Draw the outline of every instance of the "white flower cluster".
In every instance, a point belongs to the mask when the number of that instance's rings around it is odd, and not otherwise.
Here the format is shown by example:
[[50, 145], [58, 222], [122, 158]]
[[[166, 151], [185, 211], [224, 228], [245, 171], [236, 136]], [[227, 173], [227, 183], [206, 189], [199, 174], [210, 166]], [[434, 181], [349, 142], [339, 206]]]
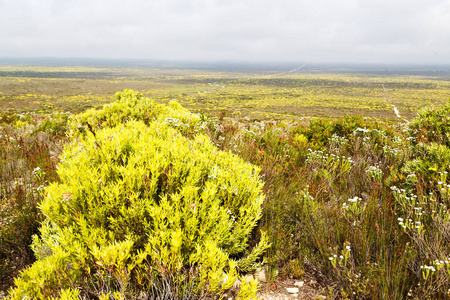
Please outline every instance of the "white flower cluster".
[[395, 186], [391, 186], [390, 188], [393, 192], [395, 196], [396, 195], [400, 198], [402, 198], [409, 201], [409, 202], [413, 202], [417, 201], [417, 195], [410, 193], [409, 196], [407, 194], [405, 189], [401, 189]]
[[362, 200], [363, 199], [356, 196], [353, 198], [348, 199], [348, 203], [346, 202], [343, 203], [343, 208], [344, 210], [348, 210], [355, 207], [356, 204], [357, 206], [357, 202]]
[[403, 147], [405, 146], [405, 142], [403, 138], [401, 136], [397, 135], [392, 138], [392, 144], [396, 147]]
[[351, 248], [349, 243], [347, 241], [345, 247], [341, 252], [341, 255], [335, 254], [334, 254], [328, 258], [331, 263], [334, 266], [332, 267], [337, 267], [338, 263], [340, 265], [345, 265], [350, 257]]
[[383, 151], [385, 155], [386, 155], [397, 157], [400, 153], [401, 155], [402, 151], [398, 149], [392, 147], [388, 145], [384, 145], [386, 146], [383, 146]]
[[227, 210], [227, 214], [230, 215], [231, 218], [233, 222], [236, 222], [236, 219], [234, 215], [232, 214], [231, 210]]
[[184, 127], [189, 128], [189, 124], [182, 123], [179, 119], [175, 118], [167, 118], [163, 121], [167, 124], [174, 127]]
[[383, 174], [382, 170], [378, 167], [380, 166], [374, 165], [376, 166], [369, 166], [369, 168], [365, 171], [368, 175], [369, 177], [377, 179], [381, 179], [381, 178]]
[[348, 199], [349, 202], [355, 202], [360, 201], [363, 199], [361, 198], [360, 198], [356, 196], [353, 198]]
[[347, 145], [349, 141], [347, 138], [339, 136], [340, 135], [334, 134], [329, 138], [329, 143], [332, 144], [336, 145], [343, 146]]
[[205, 124], [206, 126], [205, 122], [198, 122], [195, 127], [197, 128], [193, 131], [195, 132], [204, 131], [205, 129]]
[[422, 222], [418, 221], [415, 221], [415, 222], [411, 219], [406, 219], [406, 220], [400, 217], [397, 220], [399, 221], [399, 225], [404, 229], [410, 228], [414, 228], [416, 230], [421, 232], [423, 228], [423, 226]]
[[422, 275], [423, 278], [426, 279], [430, 276], [434, 274], [435, 272], [441, 270], [445, 265], [448, 272], [449, 264], [449, 259], [444, 260], [446, 261], [440, 260], [435, 260], [432, 265], [421, 265], [420, 267]]
[[372, 129], [372, 132], [376, 134], [377, 136], [378, 134], [381, 138], [385, 138], [387, 137], [385, 132], [381, 130], [376, 129]]
[[361, 134], [370, 133], [370, 129], [365, 128], [361, 128], [359, 127], [353, 131], [353, 133], [354, 135], [359, 134]]
[[436, 183], [441, 187], [443, 187], [449, 189], [450, 188], [450, 184], [446, 184], [445, 182], [439, 181]]
[[429, 266], [425, 265], [424, 267], [422, 264], [421, 269], [431, 270], [431, 272], [435, 272], [437, 270], [433, 267], [435, 266]]
[[253, 131], [245, 128], [243, 128], [243, 130], [245, 133], [249, 133], [255, 135], [257, 134]]
[[45, 174], [41, 169], [40, 167], [35, 167], [37, 168], [33, 169], [32, 174], [36, 176], [37, 175], [41, 175]]
[[349, 162], [350, 164], [354, 164], [354, 162], [351, 157], [341, 156], [333, 154], [328, 154], [321, 150], [314, 150], [314, 151], [309, 148], [307, 151], [308, 151], [306, 162], [307, 163], [315, 163], [313, 162], [320, 163], [326, 163], [330, 160], [336, 161], [345, 160]]

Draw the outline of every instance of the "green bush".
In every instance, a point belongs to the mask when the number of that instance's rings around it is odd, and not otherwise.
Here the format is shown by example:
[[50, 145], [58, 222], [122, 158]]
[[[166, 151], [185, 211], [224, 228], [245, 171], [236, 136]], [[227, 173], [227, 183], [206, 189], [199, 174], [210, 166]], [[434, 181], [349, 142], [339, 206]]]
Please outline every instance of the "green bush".
[[53, 113], [53, 114], [48, 117], [50, 118], [45, 119], [40, 125], [36, 127], [34, 131], [35, 133], [42, 132], [48, 132], [52, 134], [53, 135], [58, 135], [62, 136], [66, 133], [67, 127], [67, 123], [69, 118], [69, 114], [65, 113]]
[[[112, 114], [102, 118], [103, 111], [91, 111], [81, 116], [89, 119], [90, 130], [78, 135], [63, 151], [58, 169], [61, 183], [52, 183], [46, 190], [46, 197], [40, 206], [45, 217], [40, 238], [35, 238], [32, 245], [38, 260], [15, 281], [16, 288], [11, 291], [12, 299], [57, 297], [68, 298], [78, 296], [88, 298], [135, 298], [139, 296], [179, 298], [221, 293], [232, 286], [240, 271], [253, 269], [258, 256], [268, 247], [265, 235], [252, 250], [247, 249], [249, 238], [261, 214], [261, 206], [264, 198], [258, 168], [227, 152], [221, 152], [203, 134], [188, 139], [166, 121], [169, 115], [155, 116], [153, 122], [134, 121], [140, 115], [128, 116], [117, 110], [118, 119]], [[119, 103], [107, 107], [106, 111], [130, 101], [139, 107], [149, 102], [140, 98], [136, 93], [127, 92], [127, 97], [119, 96]], [[187, 113], [176, 105], [159, 111], [172, 112], [180, 118]], [[110, 127], [124, 119], [131, 120], [122, 126]], [[107, 123], [93, 122], [101, 119]]]
[[434, 142], [442, 144], [448, 147], [450, 147], [450, 100], [446, 105], [439, 109], [435, 109], [427, 108], [422, 111], [418, 113], [418, 117], [412, 121], [409, 125], [409, 129], [410, 135], [412, 139], [413, 144], [420, 143], [427, 143]]

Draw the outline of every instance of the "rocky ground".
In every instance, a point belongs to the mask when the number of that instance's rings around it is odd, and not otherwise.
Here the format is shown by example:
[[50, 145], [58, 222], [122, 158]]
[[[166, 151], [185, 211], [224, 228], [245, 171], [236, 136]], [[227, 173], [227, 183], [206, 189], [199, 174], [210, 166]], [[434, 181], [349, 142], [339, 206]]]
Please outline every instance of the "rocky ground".
[[316, 300], [322, 299], [326, 299], [326, 294], [316, 281], [312, 280], [301, 280], [287, 279], [289, 280], [276, 281], [261, 291], [258, 296], [263, 300], [306, 299], [312, 299]]
[[[297, 299], [312, 300], [327, 299], [327, 292], [313, 277], [305, 276], [302, 280], [292, 278], [284, 279], [279, 279], [269, 282], [265, 272], [263, 269], [259, 269], [253, 274], [248, 274], [247, 277], [252, 277], [258, 280], [260, 284], [260, 290], [257, 295], [262, 300], [282, 300]], [[230, 300], [235, 299], [240, 285], [240, 281], [235, 282], [235, 288], [228, 292], [228, 294], [224, 295], [223, 299]]]

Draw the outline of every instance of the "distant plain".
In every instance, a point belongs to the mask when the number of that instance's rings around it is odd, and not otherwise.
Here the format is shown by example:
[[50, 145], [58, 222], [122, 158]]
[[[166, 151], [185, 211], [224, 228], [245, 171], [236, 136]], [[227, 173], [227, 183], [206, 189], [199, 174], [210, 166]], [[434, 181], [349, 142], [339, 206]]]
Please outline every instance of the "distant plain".
[[137, 90], [159, 102], [166, 102], [176, 100], [191, 111], [225, 115], [237, 112], [252, 119], [290, 119], [310, 117], [315, 118], [341, 117], [347, 115], [358, 115], [369, 118], [384, 119], [396, 119], [394, 105], [403, 117], [409, 119], [414, 118], [417, 112], [427, 106], [440, 107], [450, 99], [450, 78], [448, 70], [443, 70], [428, 68], [381, 68], [308, 66], [289, 70], [290, 66], [275, 67], [247, 66], [210, 67], [206, 66], [170, 65], [148, 66], [89, 64], [83, 66], [69, 65], [24, 65], [0, 64], [0, 111], [22, 113], [31, 111], [44, 114], [59, 111], [79, 112], [91, 108], [99, 107], [114, 100], [113, 93], [126, 89]]

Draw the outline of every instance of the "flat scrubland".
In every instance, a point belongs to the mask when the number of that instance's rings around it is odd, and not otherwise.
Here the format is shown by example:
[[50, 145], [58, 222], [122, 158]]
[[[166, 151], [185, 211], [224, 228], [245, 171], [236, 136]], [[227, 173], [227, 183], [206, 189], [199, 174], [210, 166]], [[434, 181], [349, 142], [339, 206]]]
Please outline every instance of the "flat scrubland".
[[238, 111], [250, 118], [267, 119], [295, 119], [301, 117], [338, 117], [356, 115], [372, 118], [395, 119], [393, 104], [397, 107], [404, 118], [414, 118], [417, 112], [428, 106], [442, 107], [450, 96], [450, 82], [447, 78], [436, 76], [418, 76], [316, 73], [281, 75], [272, 75], [265, 73], [237, 73], [205, 72], [190, 70], [169, 70], [137, 68], [131, 69], [122, 68], [116, 69], [84, 67], [22, 67], [0, 66], [0, 104], [3, 111], [50, 113], [56, 111], [80, 112], [88, 108], [97, 107], [112, 101], [114, 92], [127, 88], [137, 90], [161, 103], [175, 99], [185, 107], [195, 112], [218, 113], [232, 113]]
[[[261, 231], [266, 232], [271, 245], [258, 260], [270, 281], [283, 278], [314, 279], [316, 288], [331, 299], [447, 299], [450, 287], [450, 215], [448, 210], [450, 187], [450, 131], [449, 114], [450, 80], [437, 76], [406, 76], [362, 74], [337, 74], [317, 72], [277, 75], [266, 73], [229, 73], [182, 70], [68, 67], [22, 67], [0, 66], [0, 184], [0, 287], [5, 291], [14, 286], [12, 279], [35, 261], [36, 246], [31, 250], [32, 236], [43, 234], [38, 229], [46, 217], [38, 207], [46, 196], [46, 185], [61, 182], [58, 166], [61, 152], [70, 140], [71, 131], [67, 125], [77, 119], [75, 115], [90, 109], [115, 111], [106, 105], [115, 102], [114, 93], [124, 89], [138, 90], [141, 96], [129, 96], [165, 104], [175, 100], [195, 116], [196, 126], [188, 126], [178, 117], [168, 117], [162, 121], [189, 139], [200, 133], [205, 134], [218, 149], [231, 153], [259, 167], [265, 195], [261, 217], [248, 242], [250, 249], [261, 239]], [[51, 282], [55, 284], [46, 291], [53, 297], [61, 297], [71, 285]], [[136, 101], [132, 113], [118, 120], [148, 120]], [[132, 287], [115, 292], [134, 299]], [[118, 285], [114, 278], [110, 282], [112, 292]], [[402, 118], [395, 116], [394, 106], [398, 109]], [[260, 285], [261, 289], [271, 287], [269, 283]]]

